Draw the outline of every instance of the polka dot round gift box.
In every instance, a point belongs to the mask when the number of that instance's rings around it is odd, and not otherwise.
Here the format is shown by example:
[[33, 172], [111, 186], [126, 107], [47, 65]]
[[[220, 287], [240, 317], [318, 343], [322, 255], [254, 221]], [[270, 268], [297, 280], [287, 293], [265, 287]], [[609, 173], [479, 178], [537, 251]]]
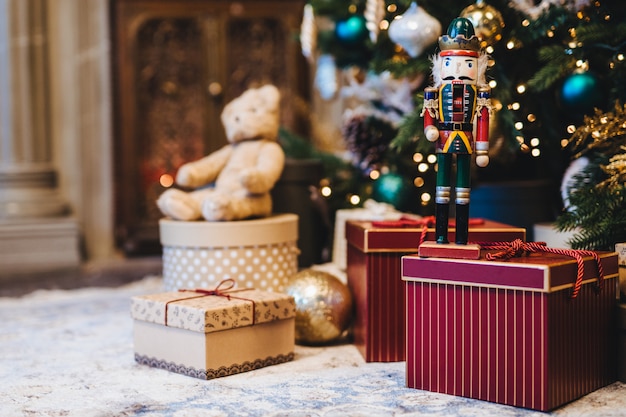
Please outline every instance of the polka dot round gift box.
[[297, 247], [298, 231], [298, 216], [294, 214], [276, 214], [266, 218], [226, 222], [188, 221], [178, 221], [165, 218], [159, 221], [160, 231], [160, 240], [163, 246], [163, 273], [164, 287], [166, 291], [174, 291], [185, 288], [213, 288], [225, 278], [233, 278], [239, 287], [252, 287], [260, 290], [282, 292], [289, 278], [297, 272], [299, 251]]

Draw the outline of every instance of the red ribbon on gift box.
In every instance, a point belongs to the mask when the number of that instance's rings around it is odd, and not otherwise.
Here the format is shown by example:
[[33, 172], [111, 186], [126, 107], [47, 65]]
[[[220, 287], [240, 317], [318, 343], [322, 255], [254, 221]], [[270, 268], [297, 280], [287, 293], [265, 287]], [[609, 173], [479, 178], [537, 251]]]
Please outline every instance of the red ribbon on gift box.
[[513, 257], [521, 256], [528, 252], [545, 252], [563, 255], [575, 258], [577, 265], [577, 275], [571, 298], [576, 298], [582, 286], [582, 282], [584, 273], [584, 256], [591, 256], [595, 261], [598, 274], [598, 281], [597, 286], [601, 290], [604, 280], [604, 270], [599, 256], [597, 252], [586, 250], [563, 249], [555, 248], [549, 248], [545, 242], [525, 242], [520, 239], [517, 239], [511, 242], [486, 242], [480, 243], [481, 249], [487, 249], [500, 250], [500, 252], [493, 253], [489, 253], [485, 256], [487, 260], [509, 259]]
[[230, 278], [222, 280], [213, 290], [200, 288], [194, 289], [179, 289], [178, 292], [192, 292], [200, 294], [194, 297], [189, 297], [167, 301], [165, 304], [165, 318], [164, 323], [167, 327], [167, 313], [169, 304], [180, 301], [211, 296], [216, 296], [225, 297], [230, 300], [232, 298], [248, 301], [252, 303], [252, 325], [255, 325], [255, 301], [251, 299], [235, 296], [231, 294], [234, 292], [239, 292], [253, 289], [254, 288], [233, 289], [235, 285], [235, 281]]
[[[372, 221], [371, 223], [373, 227], [389, 228], [416, 228], [421, 227], [422, 229], [419, 242], [418, 247], [425, 241], [429, 227], [435, 227], [436, 221], [435, 216], [430, 216], [419, 218], [408, 216], [403, 216], [397, 220], [392, 220]], [[468, 225], [472, 226], [484, 224], [484, 219], [469, 219]], [[450, 227], [455, 227], [456, 223], [452, 220], [448, 223]]]

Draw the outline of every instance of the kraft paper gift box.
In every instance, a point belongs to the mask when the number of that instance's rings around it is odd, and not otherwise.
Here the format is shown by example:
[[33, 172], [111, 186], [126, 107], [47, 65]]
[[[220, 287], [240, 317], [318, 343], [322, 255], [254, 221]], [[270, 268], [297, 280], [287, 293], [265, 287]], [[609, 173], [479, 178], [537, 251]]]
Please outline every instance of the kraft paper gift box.
[[283, 292], [288, 281], [298, 270], [298, 215], [287, 213], [273, 215], [266, 218], [225, 222], [193, 221], [178, 221], [165, 218], [159, 221], [160, 238], [163, 248], [163, 282], [165, 291], [174, 291], [182, 288], [215, 287], [225, 275], [234, 279], [241, 286], [248, 286], [268, 291]]
[[[347, 281], [353, 295], [355, 307], [354, 334], [354, 342], [361, 354], [367, 362], [393, 362], [405, 360], [405, 307], [404, 286], [401, 275], [401, 259], [403, 255], [416, 253], [421, 239], [434, 240], [434, 227], [425, 229], [414, 221], [346, 221], [346, 236], [348, 243], [348, 252]], [[507, 241], [525, 238], [525, 229], [483, 219], [470, 219], [469, 240], [477, 242]], [[454, 239], [454, 227], [450, 227], [450, 239]]]
[[598, 253], [604, 273], [602, 282], [594, 258], [585, 255], [579, 282], [576, 259], [562, 254], [535, 252], [505, 260], [456, 260], [440, 258], [421, 258], [416, 255], [404, 256], [402, 263], [402, 273], [406, 286], [407, 308], [407, 338], [406, 383], [408, 387], [466, 397], [544, 411], [553, 409], [611, 383], [616, 380], [615, 330], [616, 292], [618, 270], [616, 252]]
[[138, 363], [202, 379], [209, 379], [226, 376], [292, 360], [294, 356], [295, 334], [295, 303], [293, 297], [285, 294], [249, 289], [241, 290], [219, 291], [219, 295], [210, 295], [212, 291], [202, 290], [180, 291], [132, 297], [131, 312], [134, 323], [134, 342], [135, 358]]

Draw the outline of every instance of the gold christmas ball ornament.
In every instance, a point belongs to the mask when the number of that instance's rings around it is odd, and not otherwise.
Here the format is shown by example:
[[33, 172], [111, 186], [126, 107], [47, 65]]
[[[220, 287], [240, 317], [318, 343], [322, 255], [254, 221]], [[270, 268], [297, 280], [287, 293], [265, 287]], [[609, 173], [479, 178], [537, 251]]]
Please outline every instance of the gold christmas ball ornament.
[[347, 285], [331, 274], [326, 272], [312, 269], [305, 269], [292, 276], [287, 284], [285, 292], [294, 297], [296, 306], [295, 329], [295, 339], [297, 344], [314, 345], [320, 345], [335, 341], [347, 330], [351, 322], [353, 306], [352, 296]]
[[477, 2], [467, 7], [461, 11], [460, 16], [469, 19], [473, 25], [477, 36], [480, 40], [481, 48], [492, 46], [502, 39], [502, 30], [505, 26], [501, 13], [495, 8], [485, 3], [484, 0], [477, 0]]

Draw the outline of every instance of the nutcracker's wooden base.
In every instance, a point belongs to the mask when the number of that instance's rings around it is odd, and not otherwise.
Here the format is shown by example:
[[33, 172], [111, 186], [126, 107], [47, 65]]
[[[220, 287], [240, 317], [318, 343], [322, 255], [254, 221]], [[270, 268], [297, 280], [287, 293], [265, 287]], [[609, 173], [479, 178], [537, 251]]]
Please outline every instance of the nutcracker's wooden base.
[[445, 244], [441, 244], [431, 241], [423, 242], [419, 247], [419, 256], [422, 257], [450, 258], [455, 259], [480, 259], [480, 246], [476, 244], [468, 244], [464, 245], [451, 243]]

